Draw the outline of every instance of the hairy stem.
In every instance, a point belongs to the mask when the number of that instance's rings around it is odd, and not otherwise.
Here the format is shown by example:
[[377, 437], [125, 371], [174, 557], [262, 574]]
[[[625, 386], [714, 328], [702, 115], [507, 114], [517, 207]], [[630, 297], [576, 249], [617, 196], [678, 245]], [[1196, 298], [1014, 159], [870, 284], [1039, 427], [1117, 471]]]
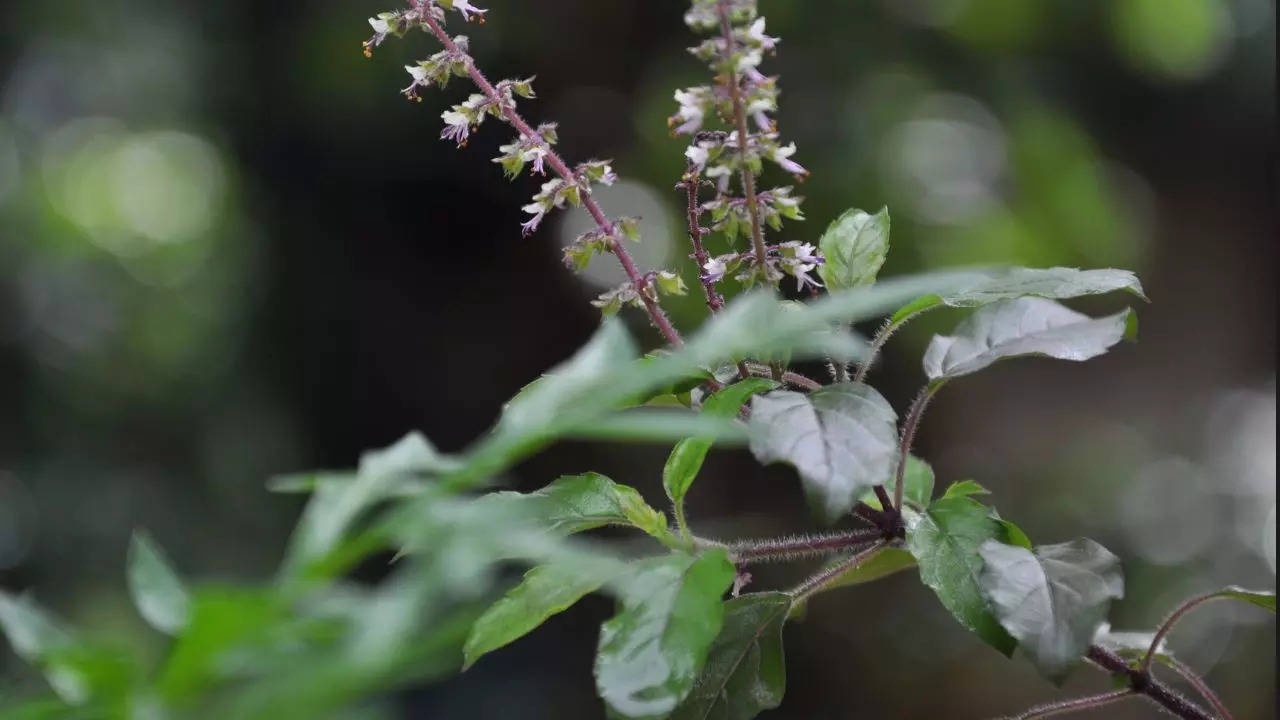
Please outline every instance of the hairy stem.
[[762, 561], [786, 561], [843, 550], [848, 550], [880, 539], [880, 532], [872, 528], [824, 535], [776, 538], [737, 541], [729, 544], [730, 557], [739, 566]]
[[1104, 706], [1134, 696], [1134, 692], [1129, 689], [1123, 689], [1096, 695], [1069, 700], [1047, 703], [1033, 707], [1016, 716], [1012, 716], [1009, 720], [1029, 720], [1074, 712]]
[[902, 508], [904, 489], [904, 477], [907, 458], [922, 416], [932, 396], [937, 390], [939, 386], [930, 385], [921, 390], [909, 410], [901, 433], [892, 508], [900, 512]]
[[690, 238], [693, 249], [693, 255], [698, 267], [699, 278], [704, 290], [708, 307], [712, 313], [718, 312], [724, 305], [723, 299], [715, 287], [715, 281], [707, 276], [704, 269], [710, 258], [702, 241], [702, 232], [698, 199], [698, 188], [701, 181], [700, 175], [691, 169], [686, 175], [683, 184], [687, 192], [687, 209], [686, 213]]
[[1147, 673], [1152, 660], [1164, 638], [1177, 622], [1187, 613], [1199, 605], [1212, 600], [1222, 597], [1218, 592], [1196, 596], [1188, 600], [1171, 612], [1157, 630], [1147, 651], [1140, 664], [1140, 670]]
[[1091, 645], [1088, 649], [1085, 657], [1101, 668], [1113, 674], [1122, 674], [1126, 677], [1133, 692], [1144, 696], [1159, 705], [1172, 714], [1185, 720], [1215, 720], [1212, 715], [1196, 704], [1146, 672], [1132, 667], [1119, 655], [1098, 645]]
[[[546, 161], [560, 177], [570, 184], [577, 184], [579, 179], [564, 161], [541, 136], [536, 133], [514, 108], [506, 106], [493, 86], [479, 69], [471, 56], [461, 51], [438, 22], [427, 13], [423, 13], [422, 19], [443, 46], [457, 57], [465, 57], [468, 74], [475, 85], [488, 99], [501, 109], [504, 117], [511, 126], [517, 130], [526, 141], [539, 143], [546, 151]], [[639, 271], [614, 226], [607, 218], [590, 193], [584, 188], [581, 197], [582, 203], [601, 231], [613, 239], [612, 252], [617, 257], [629, 280], [635, 288], [655, 326], [673, 347], [682, 347], [682, 339], [655, 297], [648, 292], [649, 283]]]
[[819, 572], [808, 578], [789, 592], [793, 598], [793, 603], [801, 602], [813, 594], [820, 591], [828, 584], [846, 572], [857, 567], [884, 548], [888, 544], [880, 541], [852, 556], [844, 562]]
[[1200, 676], [1188, 666], [1174, 658], [1170, 657], [1162, 661], [1196, 690], [1214, 709], [1222, 720], [1233, 720], [1233, 717], [1225, 705]]
[[734, 39], [727, 5], [724, 0], [718, 0], [717, 7], [723, 37], [725, 42], [726, 82], [734, 112], [735, 127], [737, 132], [739, 157], [741, 165], [740, 176], [751, 226], [753, 247], [758, 265], [764, 277], [768, 278], [769, 269], [760, 218], [753, 174], [747, 164], [748, 154], [748, 127], [736, 68], [733, 61]]
[[[802, 390], [809, 391], [821, 389], [822, 385], [808, 377], [791, 371], [782, 372], [782, 383]], [[747, 362], [738, 364], [744, 366], [751, 376], [774, 378], [773, 368], [762, 364]]]
[[895, 331], [905, 323], [905, 319], [897, 323], [886, 321], [881, 327], [873, 339], [866, 358], [859, 366], [854, 377], [854, 382], [861, 383], [875, 360], [879, 352]]

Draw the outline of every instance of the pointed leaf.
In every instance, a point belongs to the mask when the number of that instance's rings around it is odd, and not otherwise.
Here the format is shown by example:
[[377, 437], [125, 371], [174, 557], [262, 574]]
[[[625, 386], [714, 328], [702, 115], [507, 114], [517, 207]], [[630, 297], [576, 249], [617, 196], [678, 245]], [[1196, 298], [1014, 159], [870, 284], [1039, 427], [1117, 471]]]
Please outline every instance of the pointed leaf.
[[848, 512], [863, 493], [874, 485], [887, 482], [893, 474], [897, 453], [896, 413], [878, 392], [866, 384], [844, 383], [825, 387], [807, 394], [788, 391], [776, 391], [753, 398], [750, 423], [751, 451], [761, 463], [780, 461], [793, 465], [799, 472], [812, 504], [826, 520], [831, 521]]
[[941, 602], [962, 625], [1007, 656], [1012, 653], [1017, 643], [1000, 625], [987, 598], [983, 595], [980, 580], [983, 564], [979, 549], [986, 541], [1000, 537], [1002, 529], [984, 506], [967, 497], [944, 497], [932, 502], [925, 513], [907, 515], [907, 548], [919, 564], [921, 581], [933, 590]]
[[1060, 683], [1087, 649], [1105, 620], [1112, 600], [1123, 596], [1123, 581], [1118, 558], [1095, 542], [1082, 538], [1072, 542], [1038, 547], [1033, 551], [992, 540], [984, 542], [980, 550], [984, 566], [981, 577], [984, 594], [989, 598], [1003, 627], [1018, 640], [1031, 660], [1045, 676]]
[[[893, 547], [886, 547], [860, 564], [835, 578], [823, 588], [824, 592], [838, 588], [872, 582], [917, 565], [916, 558], [909, 552], [901, 548]], [[825, 564], [824, 568], [834, 567], [849, 559], [849, 554], [833, 558]]]
[[635, 527], [661, 540], [670, 537], [667, 523], [663, 514], [649, 506], [635, 489], [615, 482], [601, 474], [590, 472], [579, 475], [563, 476], [540, 490], [525, 494], [507, 491], [488, 494], [476, 502], [504, 508], [509, 514], [515, 507], [522, 506], [522, 514], [536, 519], [556, 534], [569, 535], [607, 525], [625, 525]]
[[765, 710], [777, 707], [781, 702], [785, 689], [785, 664], [782, 640], [782, 628], [791, 607], [791, 597], [780, 591], [744, 595], [726, 602], [723, 626], [710, 649], [704, 670], [689, 695], [670, 717], [674, 720], [749, 720]]
[[[710, 437], [701, 436], [682, 439], [673, 449], [663, 469], [663, 483], [669, 498], [677, 504], [681, 503], [688, 489], [700, 470], [706, 455], [715, 440]], [[724, 388], [711, 396], [703, 403], [702, 414], [713, 417], [730, 419], [737, 415], [740, 408], [752, 395], [774, 389], [778, 383], [764, 378], [749, 378]]]
[[978, 307], [1001, 300], [1030, 296], [1052, 299], [1063, 299], [1108, 293], [1123, 290], [1145, 300], [1142, 287], [1137, 277], [1130, 271], [1109, 268], [1105, 269], [1081, 270], [1073, 268], [1055, 267], [1046, 269], [1032, 268], [1015, 268], [993, 272], [972, 282], [948, 292], [925, 295], [913, 301], [896, 312], [890, 319], [891, 324], [899, 325], [915, 315], [939, 307]]
[[0, 590], [0, 629], [6, 637], [15, 654], [27, 663], [40, 669], [51, 687], [65, 702], [75, 705], [84, 704], [89, 698], [92, 690], [91, 681], [73, 657], [82, 647], [77, 645], [74, 638], [48, 613], [27, 596], [15, 596]]
[[819, 268], [819, 273], [829, 289], [838, 291], [872, 284], [887, 255], [889, 245], [890, 217], [886, 206], [874, 215], [858, 209], [847, 210], [830, 225], [820, 239], [819, 246], [826, 261]]
[[595, 665], [597, 691], [613, 714], [630, 719], [666, 717], [690, 692], [705, 663], [709, 649], [720, 630], [725, 610], [721, 599], [736, 575], [723, 550], [714, 550], [697, 557], [680, 553], [638, 562], [621, 590], [620, 612], [602, 626]]
[[982, 369], [1001, 359], [1030, 355], [1045, 356], [1064, 360], [1083, 361], [1101, 354], [1124, 338], [1132, 336], [1136, 321], [1130, 310], [1099, 319], [1093, 319], [1052, 301], [1034, 297], [999, 301], [978, 310], [958, 326], [954, 336], [935, 336], [924, 354], [924, 366], [927, 376], [934, 382], [970, 374]]
[[472, 665], [483, 655], [506, 645], [535, 629], [551, 616], [567, 609], [584, 596], [594, 591], [610, 578], [613, 568], [609, 567], [607, 573], [588, 567], [554, 564], [535, 567], [528, 571], [521, 582], [485, 611], [473, 626], [464, 646], [464, 670]]
[[948, 487], [941, 498], [951, 498], [990, 494], [990, 491], [972, 479], [968, 479], [953, 483]]
[[1263, 608], [1275, 613], [1276, 609], [1276, 591], [1268, 591], [1252, 590], [1235, 586], [1228, 586], [1217, 593], [1221, 597], [1241, 600]]
[[170, 635], [175, 635], [185, 627], [189, 612], [189, 600], [188, 593], [161, 550], [146, 531], [137, 530], [132, 537], [127, 559], [127, 584], [135, 605], [144, 619], [153, 627]]

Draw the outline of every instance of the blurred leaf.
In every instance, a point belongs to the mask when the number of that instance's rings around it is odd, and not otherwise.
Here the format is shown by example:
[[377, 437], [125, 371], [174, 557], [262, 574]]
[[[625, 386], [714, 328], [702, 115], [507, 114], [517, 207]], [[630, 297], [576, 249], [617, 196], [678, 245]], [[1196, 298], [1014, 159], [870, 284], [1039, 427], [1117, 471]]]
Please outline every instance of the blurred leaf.
[[[1155, 639], [1155, 631], [1112, 631], [1110, 623], [1104, 621], [1099, 627], [1091, 643], [1104, 647], [1130, 660], [1143, 658]], [[1156, 658], [1162, 660], [1173, 657], [1167, 652], [1166, 644], [1162, 639], [1156, 650]]]
[[[676, 444], [668, 458], [663, 470], [663, 484], [669, 498], [678, 505], [683, 502], [683, 498], [700, 470], [707, 453], [715, 441], [714, 437], [698, 436], [682, 439]], [[777, 382], [762, 378], [748, 378], [724, 388], [707, 398], [703, 403], [702, 414], [710, 417], [731, 420], [735, 417], [744, 403], [754, 394], [767, 391], [777, 387]]]
[[847, 210], [830, 225], [820, 238], [819, 245], [826, 262], [818, 268], [821, 278], [830, 290], [837, 291], [873, 284], [889, 250], [890, 217], [886, 206], [874, 215], [858, 209]]
[[1034, 297], [1025, 297], [1011, 300], [1002, 300], [980, 309], [960, 324], [954, 336], [935, 336], [926, 350], [923, 362], [926, 374], [934, 383], [976, 372], [1001, 359], [1031, 355], [1045, 356], [1063, 360], [1082, 361], [1100, 355], [1117, 342], [1136, 334], [1136, 319], [1130, 309], [1101, 319], [1092, 319], [1052, 301]]
[[990, 491], [972, 479], [968, 479], [952, 483], [942, 495], [942, 499], [952, 498], [967, 497], [973, 495], [980, 495], [990, 494]]
[[550, 617], [569, 608], [582, 597], [596, 590], [610, 578], [609, 574], [593, 573], [590, 569], [560, 563], [535, 567], [526, 573], [522, 581], [486, 610], [473, 626], [464, 647], [464, 670], [472, 665], [483, 655], [506, 645], [532, 631]]
[[14, 596], [0, 589], [0, 626], [16, 655], [30, 663], [37, 663], [53, 648], [71, 643], [71, 636], [56, 623], [51, 616], [27, 596]]
[[[931, 499], [935, 481], [933, 470], [928, 463], [909, 453], [904, 474], [904, 500], [921, 510], [928, 506]], [[868, 492], [862, 496], [861, 501], [878, 510], [882, 509], [879, 499], [874, 492]], [[885, 485], [887, 491], [892, 497], [896, 484], [896, 473]]]
[[688, 695], [704, 665], [709, 650], [721, 627], [724, 611], [723, 596], [736, 574], [724, 551], [716, 549], [695, 557], [680, 552], [639, 562], [621, 590], [621, 611], [602, 626], [595, 666], [597, 691], [612, 713], [625, 718], [664, 718]]
[[1057, 683], [1061, 682], [1084, 653], [1105, 621], [1112, 600], [1124, 596], [1119, 559], [1096, 542], [1081, 538], [1072, 542], [1038, 547], [1033, 551], [992, 540], [983, 543], [980, 550], [984, 565], [981, 576], [981, 585], [1003, 627], [1018, 640], [1029, 658], [1045, 676]]
[[943, 306], [957, 308], [978, 307], [998, 301], [1030, 296], [1052, 299], [1063, 299], [1108, 293], [1122, 289], [1142, 299], [1147, 300], [1138, 278], [1131, 271], [1108, 268], [1085, 270], [1061, 267], [1047, 268], [1016, 268], [994, 271], [975, 282], [951, 292], [921, 296], [894, 313], [889, 322], [899, 325], [917, 314]]
[[776, 391], [753, 398], [749, 427], [752, 453], [762, 463], [781, 461], [793, 465], [800, 474], [811, 503], [823, 518], [830, 522], [849, 511], [865, 490], [888, 481], [893, 472], [898, 450], [896, 413], [878, 392], [865, 384], [843, 383], [824, 387], [807, 394], [789, 391]]
[[694, 435], [707, 436], [712, 440], [735, 445], [745, 444], [747, 437], [743, 426], [729, 418], [697, 414], [685, 409], [662, 409], [644, 408], [609, 414], [565, 431], [565, 435], [572, 437], [620, 441], [669, 442], [686, 438]]
[[1001, 626], [982, 591], [980, 580], [983, 564], [979, 549], [985, 542], [1001, 536], [1002, 529], [984, 506], [967, 497], [943, 497], [931, 503], [925, 513], [907, 515], [907, 548], [919, 564], [921, 581], [935, 592], [941, 602], [962, 625], [1007, 656], [1013, 652], [1017, 643]]
[[132, 537], [127, 560], [127, 578], [129, 590], [135, 605], [142, 616], [151, 626], [169, 635], [178, 634], [186, 624], [189, 611], [189, 598], [185, 588], [160, 549], [145, 530], [136, 530]]
[[[178, 703], [192, 703], [216, 683], [235, 675], [243, 658], [253, 656], [256, 648], [265, 648], [272, 639], [271, 630], [279, 626], [285, 615], [271, 592], [263, 590], [211, 587], [202, 589], [192, 595], [188, 625], [178, 639], [161, 672], [158, 687], [165, 698]], [[276, 642], [284, 641], [284, 637], [275, 637]]]
[[764, 710], [775, 708], [781, 703], [785, 689], [785, 661], [782, 640], [782, 628], [791, 606], [791, 596], [780, 591], [744, 595], [726, 602], [723, 626], [712, 645], [703, 671], [689, 695], [670, 717], [674, 720], [749, 720]]
[[508, 491], [493, 493], [477, 500], [477, 505], [492, 507], [499, 504], [509, 507], [524, 505], [526, 516], [546, 525], [554, 533], [568, 535], [611, 524], [635, 527], [663, 541], [671, 540], [665, 516], [651, 507], [635, 489], [615, 482], [601, 474], [590, 472], [579, 475], [563, 476], [540, 490], [525, 494]]
[[1214, 594], [1219, 597], [1241, 600], [1271, 611], [1274, 614], [1276, 610], [1276, 593], [1272, 591], [1251, 590], [1235, 586], [1229, 586]]

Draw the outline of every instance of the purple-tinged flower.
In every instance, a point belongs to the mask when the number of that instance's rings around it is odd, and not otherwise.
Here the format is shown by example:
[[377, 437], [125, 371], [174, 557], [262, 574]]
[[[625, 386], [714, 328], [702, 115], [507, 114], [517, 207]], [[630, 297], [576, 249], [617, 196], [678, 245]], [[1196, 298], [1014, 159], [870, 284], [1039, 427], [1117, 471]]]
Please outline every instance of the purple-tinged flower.
[[521, 233], [523, 237], [527, 237], [537, 229], [545, 215], [545, 211], [540, 210], [531, 211], [527, 208], [531, 207], [526, 205], [525, 212], [534, 212], [534, 215], [527, 221], [521, 224]]
[[727, 270], [726, 262], [718, 257], [708, 259], [702, 267], [702, 281], [714, 283], [721, 281], [724, 277]]
[[458, 147], [466, 146], [471, 127], [471, 119], [462, 112], [451, 110], [443, 112], [441, 116], [445, 123], [445, 127], [440, 134], [441, 139], [453, 140]]
[[479, 8], [471, 4], [466, 0], [451, 0], [451, 7], [462, 15], [466, 22], [472, 22], [472, 14], [474, 14], [479, 23], [483, 24], [485, 21], [484, 15], [489, 10]]
[[789, 159], [796, 151], [796, 144], [793, 142], [785, 146], [775, 147], [770, 150], [768, 158], [779, 165], [782, 169], [796, 176], [797, 181], [802, 182], [804, 177], [809, 175], [809, 171], [797, 163]]

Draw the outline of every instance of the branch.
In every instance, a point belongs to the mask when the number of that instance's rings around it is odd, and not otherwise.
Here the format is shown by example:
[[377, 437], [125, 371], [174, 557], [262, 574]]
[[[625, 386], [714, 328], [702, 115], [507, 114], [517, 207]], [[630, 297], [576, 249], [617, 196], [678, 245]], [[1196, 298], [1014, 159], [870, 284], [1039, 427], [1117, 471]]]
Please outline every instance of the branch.
[[1197, 690], [1200, 695], [1211, 705], [1223, 720], [1234, 720], [1227, 707], [1200, 676], [1189, 667], [1172, 657], [1167, 657], [1161, 660], [1185, 681]]
[[847, 550], [878, 540], [882, 533], [877, 529], [861, 529], [825, 535], [792, 537], [737, 541], [728, 545], [731, 560], [738, 566], [765, 561], [786, 561], [843, 550]]
[[[791, 371], [782, 372], [782, 382], [802, 390], [811, 391], [822, 389], [822, 385], [808, 377]], [[758, 363], [746, 362], [745, 367], [751, 376], [773, 378], [774, 374], [772, 368]]]
[[[475, 85], [495, 106], [499, 107], [508, 123], [519, 132], [526, 142], [539, 143], [546, 151], [546, 161], [560, 177], [570, 184], [577, 184], [579, 180], [565, 162], [539, 134], [535, 132], [513, 107], [508, 106], [480, 70], [471, 56], [461, 51], [436, 20], [428, 13], [422, 13], [422, 20], [430, 29], [437, 39], [449, 52], [465, 59], [468, 74]], [[581, 193], [582, 202], [601, 231], [613, 239], [611, 251], [615, 254], [645, 307], [653, 323], [671, 345], [678, 348], [683, 345], [682, 339], [655, 298], [645, 291], [649, 283], [639, 271], [612, 223], [608, 220], [588, 190]]]
[[1191, 598], [1175, 609], [1164, 621], [1153, 636], [1152, 642], [1140, 664], [1140, 670], [1144, 672], [1148, 671], [1152, 660], [1164, 638], [1172, 628], [1185, 614], [1199, 605], [1222, 596], [1221, 592], [1213, 592]]
[[733, 58], [734, 39], [727, 6], [725, 0], [717, 0], [717, 11], [720, 19], [721, 31], [725, 41], [726, 82], [732, 103], [738, 140], [739, 159], [741, 164], [740, 176], [751, 225], [753, 247], [759, 267], [767, 281], [770, 272], [760, 219], [753, 175], [748, 165], [748, 135], [747, 124], [736, 67]]
[[710, 257], [703, 244], [700, 217], [701, 212], [698, 201], [698, 189], [701, 182], [701, 176], [692, 165], [679, 186], [687, 190], [687, 207], [686, 214], [694, 258], [697, 263], [699, 278], [704, 290], [708, 307], [712, 313], [718, 312], [724, 305], [723, 299], [715, 288], [715, 281], [707, 275], [704, 269]]
[[855, 568], [887, 546], [885, 542], [879, 541], [839, 564], [815, 574], [790, 591], [793, 598], [793, 604], [800, 602], [815, 593], [820, 591], [827, 585], [843, 574]]
[[1029, 720], [1063, 714], [1104, 706], [1134, 696], [1134, 692], [1129, 689], [1122, 689], [1106, 693], [1069, 700], [1042, 704], [1034, 707], [1014, 717], [1009, 720]]
[[931, 398], [938, 388], [931, 385], [923, 389], [916, 398], [911, 407], [905, 420], [900, 440], [899, 455], [892, 507], [897, 511], [901, 512], [904, 492], [904, 477], [907, 458], [922, 416]]
[[1169, 712], [1185, 720], [1215, 720], [1214, 716], [1200, 707], [1148, 673], [1133, 667], [1119, 655], [1098, 645], [1090, 645], [1085, 657], [1101, 668], [1111, 673], [1126, 675], [1131, 691], [1145, 696]]

